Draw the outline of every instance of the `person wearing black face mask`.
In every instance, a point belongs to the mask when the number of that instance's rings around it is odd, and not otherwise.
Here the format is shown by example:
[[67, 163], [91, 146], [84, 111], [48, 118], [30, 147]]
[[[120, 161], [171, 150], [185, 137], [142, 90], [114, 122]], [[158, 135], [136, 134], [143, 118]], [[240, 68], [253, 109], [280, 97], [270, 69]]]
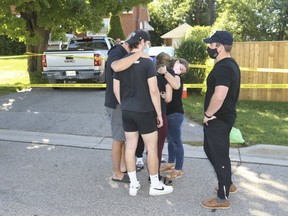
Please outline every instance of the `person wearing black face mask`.
[[220, 44], [217, 44], [216, 42], [216, 48], [213, 49], [208, 46], [207, 48], [207, 52], [210, 58], [215, 59], [216, 59], [216, 58], [218, 55], [219, 54], [217, 50]]
[[232, 48], [233, 38], [229, 32], [225, 31], [217, 31], [209, 38], [204, 39], [204, 43], [209, 43], [207, 51], [210, 58], [217, 60], [212, 70], [207, 77], [207, 91], [205, 96], [204, 107], [203, 129], [204, 131], [204, 150], [216, 173], [218, 181], [217, 193], [217, 197], [207, 200], [201, 202], [201, 205], [206, 208], [213, 209], [225, 209], [230, 208], [230, 202], [228, 201], [229, 193], [233, 193], [237, 192], [237, 187], [232, 182], [231, 162], [229, 156], [229, 149], [230, 145], [229, 138], [230, 132], [236, 120], [236, 105], [238, 100], [240, 89], [240, 70], [238, 65], [234, 59], [232, 58], [230, 53]]

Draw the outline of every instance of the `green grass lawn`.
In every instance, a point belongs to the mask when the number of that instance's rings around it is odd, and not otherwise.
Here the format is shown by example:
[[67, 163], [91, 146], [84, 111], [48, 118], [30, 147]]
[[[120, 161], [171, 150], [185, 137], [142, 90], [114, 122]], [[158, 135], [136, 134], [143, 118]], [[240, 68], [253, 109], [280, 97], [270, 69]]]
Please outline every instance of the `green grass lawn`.
[[[253, 101], [239, 101], [237, 108], [238, 116], [235, 127], [241, 130], [244, 140], [250, 144], [265, 144], [288, 145], [288, 141], [287, 137], [288, 131], [288, 102], [275, 102]], [[0, 59], [0, 84], [11, 84], [20, 83], [29, 84], [31, 78], [26, 70], [27, 66], [27, 58], [18, 58], [16, 59]], [[203, 105], [204, 97], [197, 95], [189, 95], [188, 99], [183, 99], [186, 116], [192, 120], [201, 124], [203, 119]], [[14, 88], [0, 87], [0, 95], [12, 93], [18, 91]], [[43, 83], [43, 81], [39, 75], [32, 77], [33, 83]]]
[[[46, 81], [41, 78], [41, 74], [39, 73], [32, 74], [32, 77], [27, 71], [27, 58], [2, 58], [4, 59], [0, 59], [0, 85], [7, 84], [11, 85], [16, 84], [30, 84], [31, 79], [33, 83], [42, 83]], [[20, 89], [18, 88], [9, 87], [4, 87], [0, 86], [0, 96], [3, 95], [16, 92]]]
[[[288, 141], [287, 137], [288, 131], [288, 102], [277, 102], [255, 101], [239, 101], [237, 106], [237, 110], [238, 116], [235, 125], [242, 133], [244, 140], [250, 144], [267, 144], [284, 145], [288, 145]], [[183, 99], [183, 102], [186, 116], [190, 119], [201, 124], [203, 120], [203, 108], [204, 96], [190, 95], [187, 99]]]

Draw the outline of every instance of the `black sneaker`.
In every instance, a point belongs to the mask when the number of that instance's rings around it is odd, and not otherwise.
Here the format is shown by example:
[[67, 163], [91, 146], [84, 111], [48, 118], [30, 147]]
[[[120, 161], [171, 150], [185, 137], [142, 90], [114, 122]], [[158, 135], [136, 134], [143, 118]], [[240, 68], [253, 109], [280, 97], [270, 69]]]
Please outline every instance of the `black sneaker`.
[[[164, 184], [168, 186], [172, 186], [173, 185], [173, 181], [164, 176], [159, 175], [159, 181], [160, 181]], [[148, 178], [148, 182], [151, 183], [150, 176]]]
[[143, 168], [144, 170], [144, 164], [140, 161], [139, 160], [136, 164], [136, 171], [138, 172], [142, 170]]

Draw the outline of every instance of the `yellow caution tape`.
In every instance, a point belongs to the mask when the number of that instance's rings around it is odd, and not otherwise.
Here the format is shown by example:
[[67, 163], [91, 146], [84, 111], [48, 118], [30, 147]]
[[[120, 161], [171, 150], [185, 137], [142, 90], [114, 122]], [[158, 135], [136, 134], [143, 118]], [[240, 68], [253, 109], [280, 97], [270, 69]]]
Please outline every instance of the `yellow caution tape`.
[[[57, 84], [23, 84], [19, 83], [21, 84], [0, 84], [0, 87], [16, 87], [29, 88], [27, 87], [34, 88], [45, 88], [49, 87], [68, 88], [106, 88], [106, 84], [105, 83], [101, 84], [97, 83], [82, 83], [84, 84], [77, 83]], [[284, 89], [288, 88], [288, 84], [241, 84], [241, 88], [249, 88], [256, 89], [254, 88], [261, 89]], [[186, 83], [182, 85], [186, 88], [203, 88], [207, 86], [204, 84], [186, 84]]]
[[[288, 71], [288, 69], [274, 68], [256, 68], [244, 67], [240, 67], [240, 70], [243, 71], [248, 71], [265, 72], [270, 72], [287, 73]], [[201, 65], [193, 64], [189, 64], [189, 67], [194, 68], [201, 68], [205, 69], [206, 68], [211, 68], [214, 66]]]
[[66, 84], [0, 84], [0, 87], [21, 87], [25, 88], [29, 87], [34, 88], [44, 88], [48, 87], [71, 88], [106, 88], [106, 84], [92, 84], [94, 83], [86, 84], [82, 84], [78, 83], [76, 84], [72, 83], [68, 83]]
[[[240, 70], [243, 71], [247, 71], [266, 72], [273, 72], [284, 73], [288, 73], [288, 69], [276, 68], [256, 68], [244, 67], [240, 67]], [[22, 58], [24, 58], [34, 56], [43, 56], [43, 54], [32, 53], [30, 52], [25, 52], [26, 55], [12, 56], [0, 56], [0, 59]], [[208, 65], [190, 64], [189, 63], [189, 67], [192, 68], [198, 68], [202, 69], [211, 68], [214, 66]], [[100, 60], [107, 60], [107, 58], [101, 57], [98, 58], [81, 56], [73, 56], [73, 58], [93, 59]], [[62, 57], [70, 57], [72, 56], [68, 54], [66, 55], [62, 53], [60, 54], [49, 54], [49, 52], [47, 52], [46, 55]]]

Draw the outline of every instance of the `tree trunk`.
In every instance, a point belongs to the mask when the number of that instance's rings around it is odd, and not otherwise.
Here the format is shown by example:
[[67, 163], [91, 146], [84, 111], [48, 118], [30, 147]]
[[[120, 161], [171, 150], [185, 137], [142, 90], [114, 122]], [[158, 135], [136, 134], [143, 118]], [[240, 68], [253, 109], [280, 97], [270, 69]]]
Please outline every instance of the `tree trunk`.
[[[29, 52], [33, 54], [42, 54], [47, 48], [47, 46], [49, 38], [49, 31], [41, 29], [42, 28], [37, 28], [35, 29], [40, 36], [41, 34], [41, 39], [37, 44], [33, 45], [27, 45], [27, 52]], [[42, 72], [42, 56], [34, 55], [35, 56], [31, 55], [33, 56], [28, 57], [28, 69], [27, 67], [28, 72]]]
[[[26, 50], [27, 52], [31, 52], [33, 54], [42, 54], [47, 48], [48, 41], [51, 30], [50, 29], [46, 30], [44, 28], [37, 26], [37, 16], [36, 12], [28, 13], [21, 12], [21, 18], [25, 19], [26, 23], [26, 27], [29, 34], [31, 41], [36, 40], [36, 42], [32, 44], [28, 44]], [[28, 63], [27, 68], [28, 72], [36, 72], [41, 73], [42, 69], [42, 63], [41, 56], [40, 56], [34, 55], [36, 56], [32, 56], [28, 57]]]

